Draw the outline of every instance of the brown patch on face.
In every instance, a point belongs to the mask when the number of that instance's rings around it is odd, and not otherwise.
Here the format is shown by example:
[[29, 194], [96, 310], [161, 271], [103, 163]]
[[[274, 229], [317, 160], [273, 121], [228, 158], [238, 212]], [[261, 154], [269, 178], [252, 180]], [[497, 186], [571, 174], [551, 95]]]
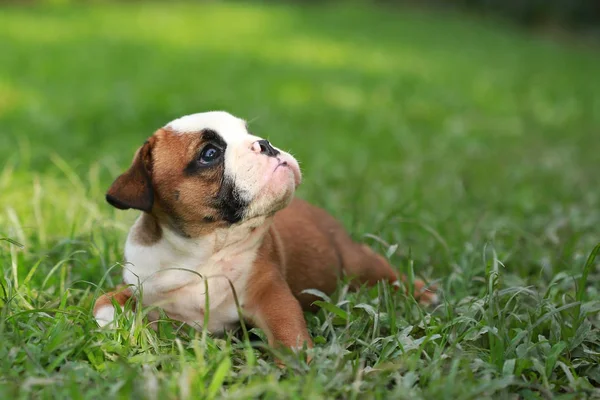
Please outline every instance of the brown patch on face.
[[214, 137], [205, 133], [180, 134], [172, 132], [166, 129], [161, 129], [154, 134], [155, 142], [152, 150], [153, 166], [152, 180], [155, 192], [155, 206], [152, 212], [161, 223], [165, 223], [181, 234], [191, 237], [203, 235], [211, 232], [218, 227], [223, 227], [229, 225], [221, 217], [220, 210], [215, 204], [215, 200], [218, 196], [222, 185], [224, 173], [224, 152], [220, 162], [212, 166], [194, 169], [190, 172], [190, 166], [194, 165], [203, 147], [209, 143], [214, 143]]

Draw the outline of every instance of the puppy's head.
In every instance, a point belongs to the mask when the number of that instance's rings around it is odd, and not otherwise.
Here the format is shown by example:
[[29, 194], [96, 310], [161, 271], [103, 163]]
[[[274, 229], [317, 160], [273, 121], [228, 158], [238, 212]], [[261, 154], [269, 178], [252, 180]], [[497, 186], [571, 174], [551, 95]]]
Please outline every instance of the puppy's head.
[[186, 116], [173, 121], [157, 131], [137, 152], [130, 169], [116, 179], [106, 195], [108, 203], [120, 209], [137, 209], [151, 214], [187, 236], [194, 236], [213, 229], [243, 222], [256, 217], [269, 216], [287, 205], [302, 177], [297, 162], [291, 155], [272, 146], [268, 141], [249, 133], [245, 122], [225, 112], [209, 112]]

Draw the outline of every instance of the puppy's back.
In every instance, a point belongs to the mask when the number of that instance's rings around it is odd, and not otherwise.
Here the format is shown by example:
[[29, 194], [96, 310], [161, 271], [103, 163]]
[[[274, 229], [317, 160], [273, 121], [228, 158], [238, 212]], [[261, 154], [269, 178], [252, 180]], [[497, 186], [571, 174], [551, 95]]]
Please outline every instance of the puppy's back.
[[288, 283], [294, 294], [299, 300], [304, 309], [311, 309], [310, 304], [318, 298], [314, 296], [300, 293], [307, 288], [317, 289], [329, 295], [335, 290], [340, 275], [345, 274], [354, 278], [357, 285], [364, 283], [373, 284], [380, 280], [397, 281], [396, 274], [384, 257], [375, 253], [367, 246], [354, 242], [340, 223], [325, 211], [302, 200], [295, 198], [290, 205], [276, 214], [274, 222], [275, 235], [279, 237], [282, 248], [282, 267]]

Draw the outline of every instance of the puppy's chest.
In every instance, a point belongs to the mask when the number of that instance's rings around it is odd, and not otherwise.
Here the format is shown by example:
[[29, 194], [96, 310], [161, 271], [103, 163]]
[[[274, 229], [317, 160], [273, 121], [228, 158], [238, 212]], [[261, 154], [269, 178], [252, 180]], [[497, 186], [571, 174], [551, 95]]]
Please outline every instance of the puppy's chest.
[[239, 301], [243, 302], [243, 294], [256, 254], [255, 249], [234, 255], [221, 255], [199, 263], [195, 256], [177, 256], [159, 257], [151, 252], [139, 253], [133, 252], [127, 259], [131, 267], [125, 271], [124, 279], [127, 284], [140, 285], [142, 290], [141, 297], [144, 306], [156, 306], [164, 311], [171, 318], [190, 324], [200, 330], [208, 313], [208, 329], [213, 332], [219, 332], [237, 322], [239, 318], [233, 290], [235, 290]]

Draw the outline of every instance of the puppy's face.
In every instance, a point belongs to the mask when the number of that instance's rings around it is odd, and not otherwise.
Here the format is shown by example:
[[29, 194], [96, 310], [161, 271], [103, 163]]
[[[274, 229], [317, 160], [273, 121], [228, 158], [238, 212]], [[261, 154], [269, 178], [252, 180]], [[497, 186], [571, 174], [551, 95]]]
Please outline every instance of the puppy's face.
[[116, 207], [123, 209], [133, 208], [154, 214], [161, 221], [167, 223], [188, 237], [208, 232], [215, 228], [243, 222], [249, 219], [271, 215], [287, 205], [301, 179], [301, 173], [297, 162], [291, 155], [272, 146], [268, 141], [249, 133], [245, 122], [225, 112], [209, 112], [186, 116], [173, 121], [157, 131], [138, 151], [131, 168], [117, 179], [107, 194], [107, 200]]

